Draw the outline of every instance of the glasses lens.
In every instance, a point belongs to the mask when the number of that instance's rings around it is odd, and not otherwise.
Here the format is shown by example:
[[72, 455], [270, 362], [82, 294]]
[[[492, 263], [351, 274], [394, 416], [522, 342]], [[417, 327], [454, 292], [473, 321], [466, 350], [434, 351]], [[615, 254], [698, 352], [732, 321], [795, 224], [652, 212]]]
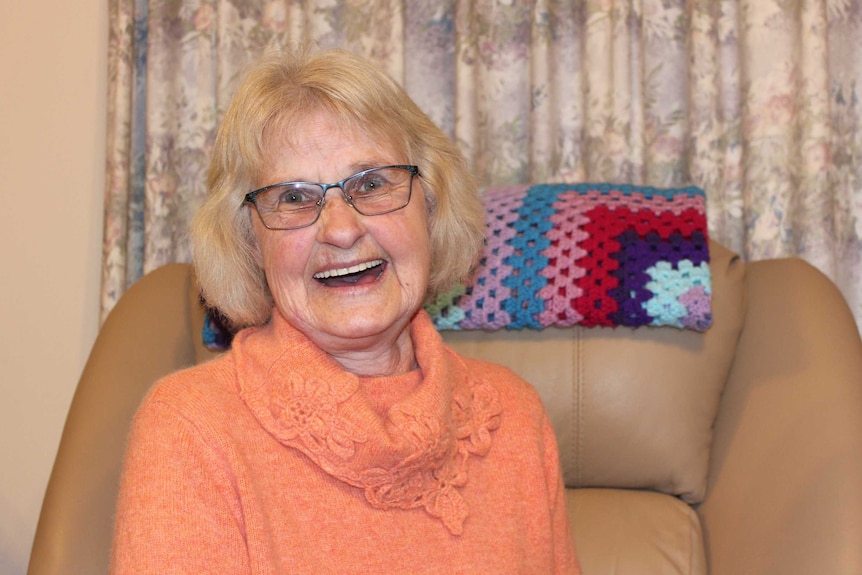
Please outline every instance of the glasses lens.
[[406, 206], [410, 199], [412, 183], [412, 174], [408, 169], [393, 167], [386, 167], [365, 171], [350, 178], [344, 182], [344, 191], [350, 198], [357, 211], [364, 215], [378, 215], [397, 210]]
[[273, 229], [288, 229], [302, 227], [313, 223], [318, 215], [323, 195], [322, 187], [311, 184], [291, 184], [270, 187], [256, 197], [257, 208], [265, 225]]

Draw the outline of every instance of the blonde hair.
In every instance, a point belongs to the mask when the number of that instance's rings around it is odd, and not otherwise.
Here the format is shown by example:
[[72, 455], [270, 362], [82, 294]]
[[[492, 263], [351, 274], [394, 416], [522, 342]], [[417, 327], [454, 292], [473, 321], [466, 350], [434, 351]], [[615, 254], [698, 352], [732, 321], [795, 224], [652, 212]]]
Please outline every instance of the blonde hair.
[[446, 135], [425, 115], [398, 84], [360, 56], [338, 50], [315, 53], [303, 50], [271, 52], [263, 57], [248, 73], [229, 106], [216, 136], [207, 180], [209, 196], [193, 220], [191, 234], [195, 270], [205, 300], [220, 311], [235, 328], [267, 323], [273, 307], [251, 223], [252, 211], [241, 204], [246, 193], [251, 190], [266, 158], [266, 133], [323, 109], [346, 124], [367, 134], [386, 138], [406, 153], [409, 163], [417, 165], [428, 211], [431, 266], [427, 297], [431, 298], [465, 278], [476, 263], [484, 236], [484, 213], [477, 187], [467, 168], [466, 160]]

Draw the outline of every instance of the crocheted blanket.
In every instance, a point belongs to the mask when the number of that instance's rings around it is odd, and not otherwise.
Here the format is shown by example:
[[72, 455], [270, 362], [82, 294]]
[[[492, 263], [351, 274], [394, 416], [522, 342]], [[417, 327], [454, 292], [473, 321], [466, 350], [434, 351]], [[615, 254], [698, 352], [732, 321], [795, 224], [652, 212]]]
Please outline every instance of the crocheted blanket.
[[[470, 282], [457, 285], [426, 306], [438, 330], [486, 330], [581, 326], [671, 326], [703, 331], [711, 325], [711, 281], [704, 191], [695, 187], [673, 189], [605, 184], [551, 184], [490, 189], [485, 192], [487, 239], [482, 259]], [[204, 328], [204, 343], [212, 349], [227, 349], [232, 337], [216, 313], [209, 313]]]
[[702, 331], [711, 325], [711, 282], [704, 192], [698, 188], [662, 189], [629, 185], [593, 184], [557, 184], [500, 188], [485, 191], [487, 238], [484, 254], [471, 282], [457, 286], [427, 306], [438, 330], [545, 328], [549, 326], [671, 326]]

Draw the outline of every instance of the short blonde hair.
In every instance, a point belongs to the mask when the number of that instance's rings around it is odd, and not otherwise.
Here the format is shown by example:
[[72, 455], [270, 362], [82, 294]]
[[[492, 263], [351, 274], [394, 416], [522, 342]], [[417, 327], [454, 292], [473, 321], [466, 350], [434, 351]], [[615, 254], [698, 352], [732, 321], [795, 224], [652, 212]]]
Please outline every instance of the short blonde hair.
[[299, 122], [315, 111], [328, 111], [347, 125], [368, 134], [386, 138], [406, 153], [408, 163], [417, 165], [428, 209], [431, 267], [427, 296], [432, 298], [465, 278], [476, 264], [484, 236], [484, 212], [475, 181], [468, 171], [466, 160], [447, 136], [423, 113], [398, 84], [366, 60], [348, 52], [337, 50], [314, 53], [288, 50], [269, 53], [256, 63], [242, 82], [227, 111], [216, 136], [208, 176], [209, 196], [193, 220], [191, 235], [195, 270], [204, 298], [236, 328], [266, 323], [272, 314], [273, 301], [267, 285], [251, 223], [252, 211], [242, 206], [244, 195], [252, 189], [266, 159], [266, 133], [287, 123]]

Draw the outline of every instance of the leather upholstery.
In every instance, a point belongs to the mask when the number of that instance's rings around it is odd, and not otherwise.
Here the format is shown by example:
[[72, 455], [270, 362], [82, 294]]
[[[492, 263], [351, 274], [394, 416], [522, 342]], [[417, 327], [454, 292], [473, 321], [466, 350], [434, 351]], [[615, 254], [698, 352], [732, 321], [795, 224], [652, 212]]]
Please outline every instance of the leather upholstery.
[[[558, 437], [577, 551], [586, 574], [710, 573], [714, 575], [819, 573], [862, 574], [862, 342], [849, 310], [834, 285], [807, 263], [792, 259], [747, 263], [717, 244], [711, 244], [714, 325], [705, 333], [669, 328], [578, 328], [512, 332], [446, 332], [444, 337], [460, 352], [504, 363], [536, 385], [548, 409]], [[76, 391], [44, 502], [30, 563], [30, 574], [105, 573], [125, 435], [134, 410], [150, 385], [162, 374], [213, 357], [199, 341], [203, 317], [190, 265], [172, 264], [147, 275], [123, 296], [100, 332]]]

